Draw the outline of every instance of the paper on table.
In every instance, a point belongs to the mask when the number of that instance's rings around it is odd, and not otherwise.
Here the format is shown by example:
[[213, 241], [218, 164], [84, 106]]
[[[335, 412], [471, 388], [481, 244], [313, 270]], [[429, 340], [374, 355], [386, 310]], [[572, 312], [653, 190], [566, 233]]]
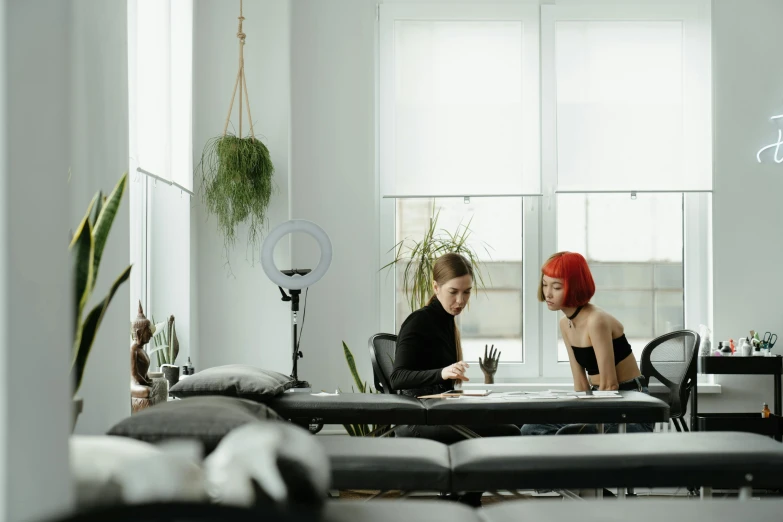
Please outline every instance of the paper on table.
[[579, 395], [575, 398], [582, 399], [612, 399], [623, 398], [623, 396], [618, 394], [614, 394], [604, 395], [606, 394], [596, 395], [594, 391], [594, 395]]
[[338, 393], [333, 393], [323, 392], [324, 391], [317, 393], [311, 393], [312, 396], [336, 396], [340, 394]]

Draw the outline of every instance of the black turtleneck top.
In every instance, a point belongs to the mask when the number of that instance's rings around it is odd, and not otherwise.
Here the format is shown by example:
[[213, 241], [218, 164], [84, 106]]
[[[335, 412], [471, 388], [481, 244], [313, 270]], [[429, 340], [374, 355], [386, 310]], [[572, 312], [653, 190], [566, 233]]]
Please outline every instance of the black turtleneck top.
[[441, 369], [457, 362], [456, 355], [455, 324], [454, 316], [448, 313], [436, 297], [431, 303], [422, 308], [411, 313], [401, 326], [397, 339], [394, 366], [391, 378], [392, 388], [398, 391], [407, 390], [416, 390], [415, 394], [424, 394], [438, 391], [431, 388], [451, 389], [451, 381], [442, 379]]

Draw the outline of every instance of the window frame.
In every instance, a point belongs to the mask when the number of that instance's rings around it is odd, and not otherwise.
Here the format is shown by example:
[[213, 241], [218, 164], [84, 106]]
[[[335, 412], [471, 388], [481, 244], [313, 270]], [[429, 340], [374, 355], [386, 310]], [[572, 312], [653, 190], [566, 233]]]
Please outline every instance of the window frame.
[[[572, 14], [571, 19], [670, 20], [679, 17], [710, 17], [709, 5], [701, 0], [690, 0], [680, 4], [651, 4], [642, 0], [633, 4], [595, 3], [587, 4], [539, 5], [538, 1], [516, 5], [536, 12], [540, 42], [539, 53], [539, 71], [541, 197], [523, 197], [523, 322], [525, 363], [501, 361], [495, 379], [496, 383], [559, 382], [572, 379], [569, 363], [557, 361], [557, 323], [560, 314], [546, 313], [537, 299], [536, 290], [545, 253], [555, 252], [557, 247], [557, 104], [555, 52], [555, 23], [562, 18], [562, 9]], [[388, 121], [392, 116], [393, 103], [382, 103], [390, 94], [390, 88], [382, 82], [394, 70], [384, 54], [390, 52], [389, 25], [396, 16], [411, 19], [432, 19], [435, 13], [449, 10], [465, 16], [470, 13], [481, 13], [481, 20], [500, 5], [507, 8], [510, 4], [422, 4], [390, 3], [380, 5], [378, 21], [378, 60], [376, 64], [376, 105], [379, 159], [377, 165], [380, 260], [382, 266], [393, 260], [393, 247], [396, 243], [396, 198], [385, 195], [394, 193], [387, 173], [394, 173], [388, 163], [393, 144], [389, 139]], [[683, 194], [683, 291], [685, 328], [698, 331], [701, 323], [712, 325], [712, 263], [711, 190], [676, 191]], [[381, 273], [379, 279], [380, 317], [379, 323], [382, 331], [395, 333], [395, 283], [393, 274]], [[484, 377], [475, 363], [467, 372], [471, 380], [480, 383]], [[586, 18], [573, 18], [575, 13]], [[461, 19], [453, 14], [449, 19]]]

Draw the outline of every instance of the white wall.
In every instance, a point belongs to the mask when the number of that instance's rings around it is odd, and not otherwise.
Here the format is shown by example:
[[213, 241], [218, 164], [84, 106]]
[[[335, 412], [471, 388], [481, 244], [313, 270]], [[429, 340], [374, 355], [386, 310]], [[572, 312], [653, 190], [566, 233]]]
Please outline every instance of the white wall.
[[[236, 248], [229, 252], [232, 275], [228, 272], [222, 236], [217, 233], [215, 216], [208, 216], [199, 196], [193, 198], [192, 232], [194, 257], [191, 269], [197, 276], [194, 283], [191, 350], [196, 369], [232, 363], [250, 364], [288, 374], [290, 370], [290, 306], [280, 301], [279, 289], [268, 280], [258, 261], [252, 264], [252, 252], [247, 250], [244, 230], [240, 232]], [[272, 197], [268, 213], [270, 228], [289, 219], [289, 121], [290, 99], [289, 38], [290, 0], [245, 0], [243, 29], [247, 36], [244, 51], [246, 80], [256, 135], [269, 147], [276, 172], [274, 180], [278, 190]], [[194, 18], [194, 111], [193, 115], [194, 165], [199, 162], [202, 150], [208, 139], [222, 132], [238, 67], [237, 18], [239, 14], [238, 3], [218, 0], [196, 0]], [[276, 261], [281, 269], [290, 265], [289, 240], [283, 239], [276, 250]], [[233, 123], [237, 127], [237, 104], [235, 100]], [[200, 180], [196, 179], [194, 185], [198, 191]]]
[[[780, 260], [783, 256], [783, 206], [779, 200], [783, 190], [783, 164], [776, 164], [767, 154], [762, 164], [756, 162], [756, 151], [777, 139], [777, 126], [768, 118], [783, 113], [783, 68], [779, 67], [783, 39], [780, 25], [783, 20], [783, 3], [778, 0], [712, 0], [714, 137], [713, 153], [714, 175], [713, 215], [714, 241], [714, 341], [747, 336], [750, 329], [783, 333], [783, 315], [778, 305], [783, 279]], [[762, 402], [772, 400], [772, 377], [717, 376], [717, 380], [723, 387], [721, 396], [700, 398], [699, 411], [760, 411]]]
[[[69, 229], [73, 230], [83, 216], [90, 201], [98, 189], [107, 195], [111, 192], [122, 174], [128, 171], [128, 107], [126, 2], [107, 2], [100, 0], [73, 0], [73, 13], [70, 31], [72, 40], [70, 58], [72, 123], [66, 136], [70, 137], [71, 164]], [[84, 398], [84, 410], [78, 421], [76, 432], [86, 434], [103, 434], [114, 424], [130, 414], [129, 381], [129, 314], [130, 293], [127, 281], [115, 295], [101, 325], [88, 361], [79, 395]], [[89, 309], [103, 299], [114, 281], [130, 262], [129, 199], [127, 191], [114, 222], [102, 259], [98, 279]]]
[[57, 515], [70, 506], [72, 499], [69, 480], [67, 438], [70, 428], [71, 386], [68, 374], [71, 348], [71, 264], [67, 249], [69, 210], [67, 174], [70, 163], [70, 70], [69, 37], [70, 3], [59, 0], [1, 0], [0, 7], [0, 242], [3, 247], [0, 257], [0, 481], [0, 521], [36, 520]]
[[[300, 378], [308, 380], [314, 388], [332, 391], [338, 387], [348, 391], [353, 383], [345, 362], [341, 342], [345, 341], [352, 350], [363, 378], [372, 381], [367, 344], [369, 336], [378, 332], [377, 272], [379, 268], [376, 213], [377, 197], [375, 166], [374, 74], [376, 6], [371, 0], [298, 0], [292, 4], [291, 27], [291, 135], [292, 217], [313, 220], [330, 235], [334, 254], [330, 270], [310, 291], [301, 348], [305, 356], [300, 362]], [[293, 260], [297, 268], [314, 268], [318, 261], [318, 246], [308, 237], [294, 237]]]

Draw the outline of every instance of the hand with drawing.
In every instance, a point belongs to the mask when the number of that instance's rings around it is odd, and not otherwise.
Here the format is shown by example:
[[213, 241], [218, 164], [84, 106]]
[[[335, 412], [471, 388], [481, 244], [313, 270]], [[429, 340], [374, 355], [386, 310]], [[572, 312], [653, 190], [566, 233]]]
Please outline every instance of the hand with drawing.
[[494, 375], [497, 371], [500, 352], [496, 349], [494, 349], [494, 344], [489, 349], [485, 344], [485, 353], [483, 361], [479, 356], [479, 364], [485, 378], [484, 381], [485, 384], [494, 384]]

